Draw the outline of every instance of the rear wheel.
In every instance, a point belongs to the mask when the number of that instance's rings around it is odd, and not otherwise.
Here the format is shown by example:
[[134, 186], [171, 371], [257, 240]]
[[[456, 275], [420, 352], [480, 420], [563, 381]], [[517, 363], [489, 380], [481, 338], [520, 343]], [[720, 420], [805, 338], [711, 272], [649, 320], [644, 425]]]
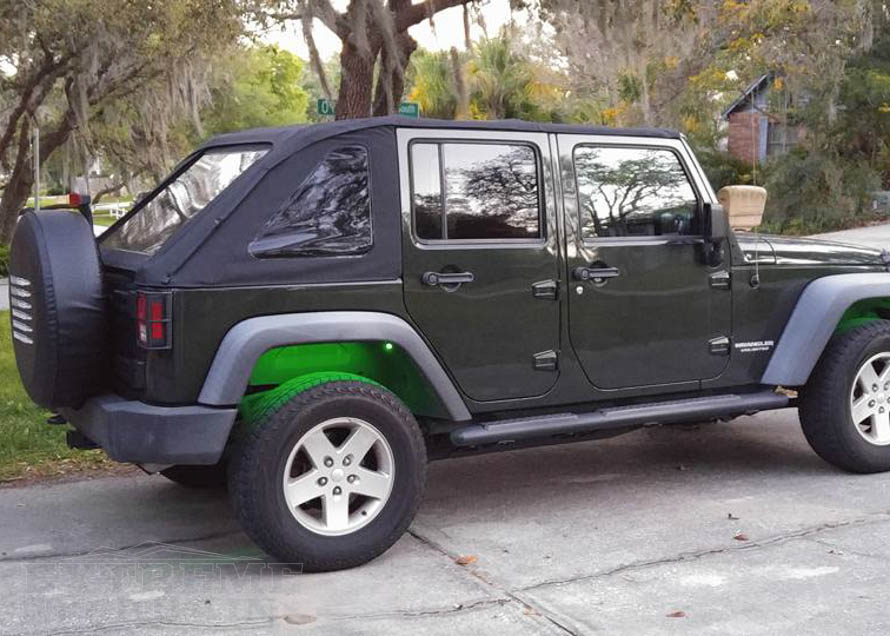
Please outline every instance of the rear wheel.
[[801, 394], [800, 417], [803, 431], [812, 448], [825, 460], [848, 471], [862, 473], [890, 471], [890, 321], [880, 320], [837, 335], [831, 340]]
[[311, 387], [254, 423], [252, 430], [241, 440], [233, 456], [229, 474], [229, 485], [235, 511], [247, 534], [263, 549], [283, 563], [301, 564], [305, 571], [335, 570], [360, 565], [387, 550], [407, 529], [421, 500], [426, 474], [425, 442], [412, 415], [395, 395], [379, 386], [357, 381], [334, 381]]

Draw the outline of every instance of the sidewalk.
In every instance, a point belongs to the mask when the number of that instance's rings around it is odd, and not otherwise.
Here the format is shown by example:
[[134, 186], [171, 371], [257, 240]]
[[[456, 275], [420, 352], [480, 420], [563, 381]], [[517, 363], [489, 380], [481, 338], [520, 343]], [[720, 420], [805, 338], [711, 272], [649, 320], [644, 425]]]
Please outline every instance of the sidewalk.
[[0, 311], [4, 311], [9, 309], [8, 284], [8, 279], [4, 278], [0, 278]]

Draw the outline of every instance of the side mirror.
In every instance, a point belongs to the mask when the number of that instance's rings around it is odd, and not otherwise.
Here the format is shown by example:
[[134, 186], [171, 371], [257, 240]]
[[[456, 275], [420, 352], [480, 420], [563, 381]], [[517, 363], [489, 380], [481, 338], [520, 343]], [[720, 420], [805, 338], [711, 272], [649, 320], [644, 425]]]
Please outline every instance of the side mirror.
[[720, 243], [728, 237], [729, 233], [729, 225], [726, 212], [722, 205], [706, 203], [704, 207], [705, 239], [712, 243]]
[[726, 186], [717, 193], [719, 203], [726, 210], [730, 227], [741, 230], [750, 230], [761, 225], [768, 194], [766, 189], [756, 186], [737, 186]]
[[724, 243], [729, 235], [729, 226], [726, 213], [722, 205], [706, 203], [704, 207], [704, 260], [710, 267], [715, 267], [723, 263], [724, 251]]

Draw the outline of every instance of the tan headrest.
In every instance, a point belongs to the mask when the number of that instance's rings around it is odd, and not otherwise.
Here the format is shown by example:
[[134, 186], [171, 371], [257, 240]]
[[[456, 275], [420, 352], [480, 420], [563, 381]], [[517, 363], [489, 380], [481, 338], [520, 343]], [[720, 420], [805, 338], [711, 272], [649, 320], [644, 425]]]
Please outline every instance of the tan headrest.
[[750, 230], [761, 224], [768, 194], [766, 189], [758, 186], [735, 185], [723, 187], [717, 194], [718, 201], [727, 213], [731, 229]]

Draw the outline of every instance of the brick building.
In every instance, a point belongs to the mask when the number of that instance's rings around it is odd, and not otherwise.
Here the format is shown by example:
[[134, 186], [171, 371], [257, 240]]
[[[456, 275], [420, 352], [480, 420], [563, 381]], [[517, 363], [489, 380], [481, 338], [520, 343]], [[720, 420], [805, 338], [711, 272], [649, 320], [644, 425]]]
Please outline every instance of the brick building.
[[786, 123], [791, 100], [787, 90], [783, 90], [781, 78], [772, 72], [763, 75], [750, 85], [723, 113], [723, 117], [728, 123], [727, 150], [735, 157], [751, 164], [761, 164], [769, 157], [785, 153], [795, 145], [803, 133], [803, 126]]

